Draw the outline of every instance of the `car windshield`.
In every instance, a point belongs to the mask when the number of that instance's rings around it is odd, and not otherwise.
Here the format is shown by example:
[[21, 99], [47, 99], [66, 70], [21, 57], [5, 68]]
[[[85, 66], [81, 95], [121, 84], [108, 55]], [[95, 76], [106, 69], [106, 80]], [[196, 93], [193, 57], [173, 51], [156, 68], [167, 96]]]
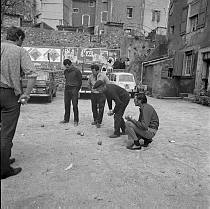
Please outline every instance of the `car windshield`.
[[134, 80], [132, 75], [119, 75], [119, 82], [133, 82]]
[[38, 72], [37, 80], [48, 80], [49, 74], [46, 72], [40, 72], [42, 71]]

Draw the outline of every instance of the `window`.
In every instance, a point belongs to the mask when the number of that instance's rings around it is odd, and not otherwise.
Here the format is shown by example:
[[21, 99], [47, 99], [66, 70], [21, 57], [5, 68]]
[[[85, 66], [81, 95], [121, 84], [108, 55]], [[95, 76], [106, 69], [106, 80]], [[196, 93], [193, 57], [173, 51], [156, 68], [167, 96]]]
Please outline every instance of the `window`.
[[107, 22], [108, 15], [108, 11], [105, 11], [101, 12], [101, 22]]
[[192, 74], [193, 62], [193, 56], [192, 51], [185, 53], [185, 62], [184, 75], [189, 76]]
[[78, 13], [79, 11], [79, 9], [77, 8], [73, 8], [73, 13]]
[[95, 7], [95, 2], [94, 1], [90, 1], [89, 3], [89, 7]]
[[132, 75], [119, 75], [119, 82], [133, 82], [134, 80]]
[[190, 32], [196, 31], [197, 30], [198, 20], [198, 15], [194, 15], [196, 16], [190, 17]]
[[168, 78], [172, 78], [173, 74], [173, 68], [168, 68]]
[[152, 21], [154, 22], [158, 22], [156, 23], [160, 22], [160, 11], [158, 10], [152, 10]]
[[133, 16], [133, 8], [132, 7], [128, 7], [127, 10], [127, 18], [132, 18]]

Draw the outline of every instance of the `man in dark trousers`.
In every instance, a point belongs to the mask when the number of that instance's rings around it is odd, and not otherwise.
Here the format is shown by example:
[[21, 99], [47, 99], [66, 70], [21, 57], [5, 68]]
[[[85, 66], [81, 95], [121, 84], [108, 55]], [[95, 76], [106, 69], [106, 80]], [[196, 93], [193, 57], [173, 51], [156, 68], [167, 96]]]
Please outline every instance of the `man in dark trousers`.
[[[36, 81], [37, 74], [36, 73], [36, 69], [30, 58], [28, 52], [23, 48], [21, 46], [25, 38], [25, 34], [23, 30], [19, 28], [13, 26], [8, 29], [7, 34], [6, 41], [1, 43], [1, 61], [0, 84], [0, 93], [1, 125], [0, 134], [1, 132], [1, 179], [4, 179], [8, 177], [13, 176], [21, 172], [22, 169], [20, 167], [16, 168], [11, 167], [11, 164], [15, 162], [15, 158], [11, 158], [11, 151], [13, 144], [13, 138], [15, 134], [16, 129], [20, 113], [20, 108], [21, 104], [25, 104], [29, 100], [31, 91]], [[27, 89], [23, 92], [21, 83], [20, 81], [24, 73], [28, 78]]]
[[101, 72], [100, 71], [99, 66], [94, 64], [95, 65], [91, 65], [92, 74], [90, 76], [88, 80], [88, 84], [91, 91], [91, 102], [93, 117], [94, 121], [90, 124], [94, 125], [98, 128], [102, 127], [101, 126], [102, 121], [103, 117], [105, 102], [106, 102], [106, 98], [104, 94], [97, 91], [98, 90], [93, 89], [94, 84], [98, 81], [96, 80], [101, 80], [105, 82], [107, 85], [109, 82], [109, 80], [107, 76]]
[[155, 135], [158, 129], [159, 125], [159, 119], [157, 113], [153, 107], [149, 104], [147, 103], [147, 99], [145, 94], [143, 93], [138, 93], [137, 95], [136, 93], [134, 100], [135, 106], [139, 106], [140, 115], [138, 120], [136, 120], [131, 116], [127, 116], [124, 118], [128, 121], [126, 121], [126, 129], [128, 136], [128, 143], [127, 148], [132, 150], [141, 149], [141, 145], [145, 147], [149, 145], [148, 144], [152, 142], [152, 139]]
[[[123, 115], [128, 104], [129, 104], [130, 98], [129, 93], [124, 89], [117, 85], [113, 84], [106, 84], [102, 81], [100, 80], [96, 82], [93, 88], [100, 92], [103, 92], [105, 95], [106, 96], [109, 109], [108, 116], [114, 115], [114, 134], [108, 137], [113, 138], [120, 137], [120, 134], [125, 134], [125, 123], [123, 117]], [[115, 104], [115, 106], [113, 110], [112, 109], [112, 100], [114, 100]], [[120, 128], [122, 131], [122, 133], [120, 133]]]
[[65, 83], [64, 97], [65, 109], [64, 120], [59, 123], [68, 123], [70, 119], [71, 102], [71, 100], [73, 105], [74, 119], [74, 126], [78, 126], [79, 120], [78, 101], [78, 97], [79, 91], [81, 87], [82, 83], [82, 75], [80, 71], [80, 70], [73, 66], [71, 61], [69, 59], [65, 59], [63, 62], [63, 66], [64, 65], [66, 69], [65, 68], [64, 74], [66, 82]]

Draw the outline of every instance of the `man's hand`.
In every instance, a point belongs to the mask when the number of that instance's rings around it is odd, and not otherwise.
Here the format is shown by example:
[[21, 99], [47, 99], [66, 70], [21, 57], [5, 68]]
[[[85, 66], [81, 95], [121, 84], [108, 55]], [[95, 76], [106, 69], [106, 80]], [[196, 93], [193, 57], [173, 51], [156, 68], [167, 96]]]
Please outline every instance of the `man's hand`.
[[134, 118], [130, 115], [126, 115], [128, 116], [125, 116], [125, 119], [129, 121], [132, 121], [133, 119]]
[[112, 116], [114, 114], [113, 110], [108, 110], [110, 111], [106, 114], [109, 116]]
[[30, 96], [25, 94], [22, 94], [19, 99], [18, 102], [19, 103], [23, 104], [21, 105], [27, 104], [28, 100], [29, 100]]

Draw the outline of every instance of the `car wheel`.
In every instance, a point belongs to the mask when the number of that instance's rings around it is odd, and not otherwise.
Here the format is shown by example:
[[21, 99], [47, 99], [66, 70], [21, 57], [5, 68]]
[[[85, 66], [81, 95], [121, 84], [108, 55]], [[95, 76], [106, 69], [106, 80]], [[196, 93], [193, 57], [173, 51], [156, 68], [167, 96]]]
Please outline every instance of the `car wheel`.
[[48, 102], [51, 103], [52, 101], [53, 96], [52, 93], [51, 93], [48, 98]]

